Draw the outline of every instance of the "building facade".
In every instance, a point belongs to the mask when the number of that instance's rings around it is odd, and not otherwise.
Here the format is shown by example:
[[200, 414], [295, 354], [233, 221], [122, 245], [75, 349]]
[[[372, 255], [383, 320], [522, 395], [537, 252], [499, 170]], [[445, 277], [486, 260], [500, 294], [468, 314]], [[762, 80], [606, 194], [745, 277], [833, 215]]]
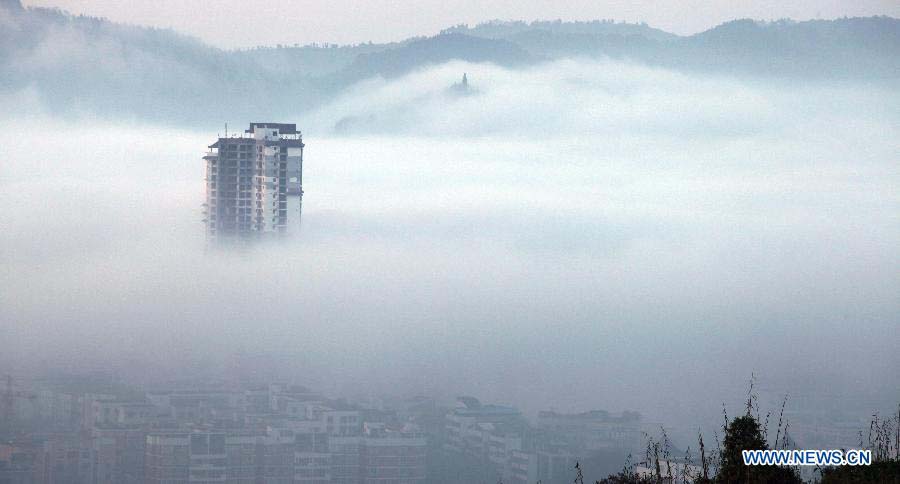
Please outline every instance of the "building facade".
[[240, 136], [222, 137], [209, 146], [209, 152], [203, 157], [206, 162], [206, 198], [204, 214], [208, 242], [216, 244], [239, 243], [254, 239], [266, 233], [284, 234], [299, 229], [302, 197], [303, 139], [295, 124], [275, 123], [251, 123], [249, 128]]

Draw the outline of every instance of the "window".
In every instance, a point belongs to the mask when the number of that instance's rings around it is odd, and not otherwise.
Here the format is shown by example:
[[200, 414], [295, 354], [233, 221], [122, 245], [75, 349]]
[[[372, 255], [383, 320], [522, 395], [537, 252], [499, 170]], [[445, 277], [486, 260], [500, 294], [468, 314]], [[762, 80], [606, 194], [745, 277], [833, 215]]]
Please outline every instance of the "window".
[[[192, 454], [208, 454], [209, 450], [207, 437], [204, 435], [192, 435], [190, 440], [191, 450], [190, 450]], [[230, 214], [230, 209], [226, 211]]]
[[211, 435], [210, 438], [210, 453], [215, 454], [221, 454], [225, 453], [225, 435]]

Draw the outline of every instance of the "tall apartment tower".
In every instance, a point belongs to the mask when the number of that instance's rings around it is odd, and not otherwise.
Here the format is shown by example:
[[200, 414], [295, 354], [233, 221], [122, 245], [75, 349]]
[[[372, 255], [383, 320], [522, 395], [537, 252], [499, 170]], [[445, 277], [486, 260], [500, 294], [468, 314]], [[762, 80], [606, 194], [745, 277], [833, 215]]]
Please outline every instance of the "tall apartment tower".
[[221, 137], [209, 147], [209, 151], [203, 158], [206, 162], [206, 201], [204, 210], [208, 242], [218, 245], [243, 242], [257, 238], [267, 233], [285, 234], [299, 229], [302, 197], [303, 140], [302, 135], [293, 124], [263, 122], [252, 124], [241, 136]]

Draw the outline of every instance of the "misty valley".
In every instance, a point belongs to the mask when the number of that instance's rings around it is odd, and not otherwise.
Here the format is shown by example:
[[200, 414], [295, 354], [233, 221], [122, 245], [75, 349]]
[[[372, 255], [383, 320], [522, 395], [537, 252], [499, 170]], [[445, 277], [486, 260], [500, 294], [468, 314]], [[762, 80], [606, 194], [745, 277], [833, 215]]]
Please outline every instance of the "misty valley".
[[[644, 25], [609, 22], [493, 22], [394, 43], [220, 50], [177, 32], [140, 27], [8, 2], [0, 3], [0, 404], [0, 483], [454, 483], [659, 482], [894, 482], [900, 474], [900, 163], [900, 21], [887, 17], [801, 22], [735, 21], [692, 36], [678, 36]], [[736, 461], [752, 445], [769, 449], [872, 449], [877, 463], [858, 470], [744, 466]], [[213, 218], [246, 213], [247, 231], [290, 229], [290, 236], [261, 236], [232, 247], [215, 245], [231, 227]], [[228, 175], [242, 198], [226, 210]]]

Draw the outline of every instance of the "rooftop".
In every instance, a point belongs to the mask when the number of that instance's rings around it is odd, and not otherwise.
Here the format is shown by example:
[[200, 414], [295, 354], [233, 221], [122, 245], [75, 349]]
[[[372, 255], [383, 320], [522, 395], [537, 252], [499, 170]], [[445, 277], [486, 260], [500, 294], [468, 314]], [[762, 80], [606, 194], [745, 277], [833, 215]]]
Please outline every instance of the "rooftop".
[[282, 134], [299, 134], [296, 128], [296, 124], [265, 122], [251, 122], [249, 129], [245, 130], [245, 133], [252, 133], [256, 127], [265, 128], [276, 129]]

